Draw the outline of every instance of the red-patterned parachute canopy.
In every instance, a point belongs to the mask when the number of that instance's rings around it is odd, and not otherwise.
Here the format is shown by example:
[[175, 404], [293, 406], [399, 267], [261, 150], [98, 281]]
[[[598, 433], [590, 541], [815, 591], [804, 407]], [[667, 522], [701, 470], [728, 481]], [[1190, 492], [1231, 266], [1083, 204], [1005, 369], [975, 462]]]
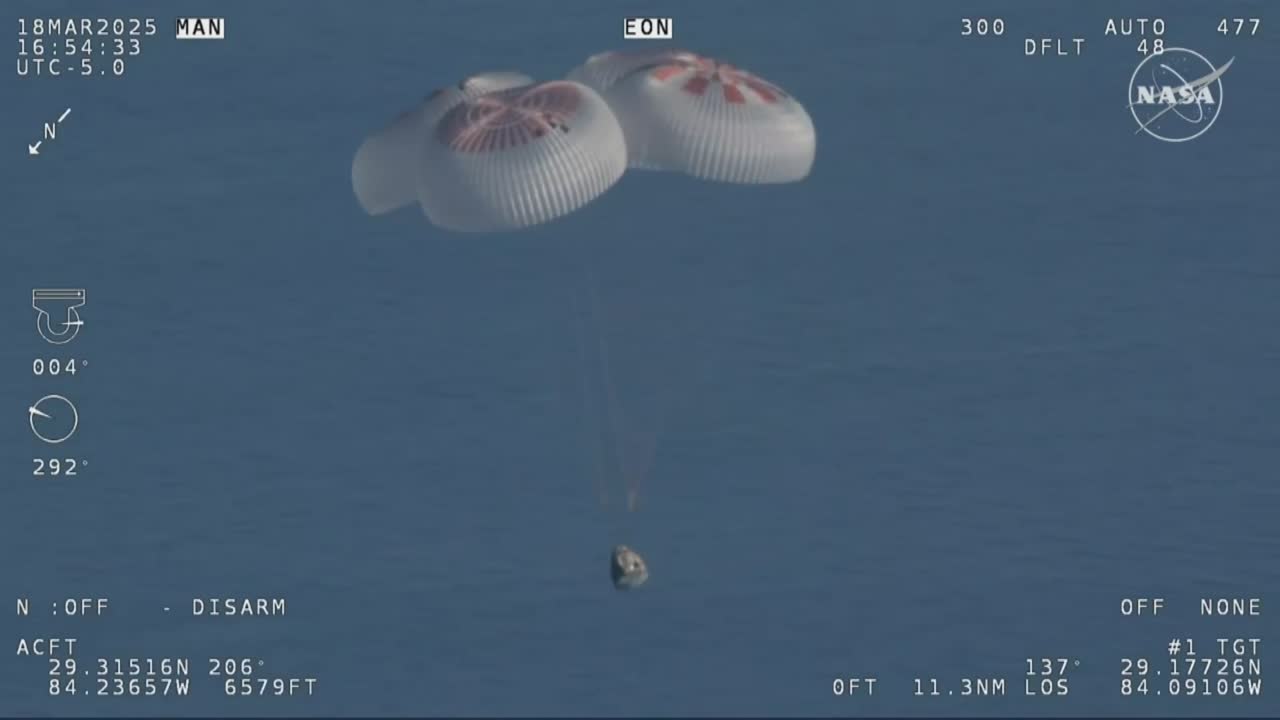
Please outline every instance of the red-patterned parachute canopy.
[[613, 110], [625, 132], [630, 166], [682, 172], [705, 179], [742, 183], [776, 183], [797, 181], [807, 176], [812, 166], [816, 145], [814, 126], [805, 108], [782, 88], [744, 70], [685, 51], [663, 50], [637, 53], [608, 52], [593, 56], [568, 76], [598, 91]]
[[626, 168], [626, 144], [616, 118], [596, 92], [576, 82], [560, 81], [538, 84], [518, 73], [489, 73], [468, 78], [457, 86], [435, 92], [418, 107], [402, 115], [387, 128], [365, 140], [356, 155], [352, 170], [353, 190], [365, 211], [379, 215], [417, 200], [428, 218], [436, 225], [462, 231], [491, 231], [513, 229], [545, 222], [575, 210], [602, 194], [618, 180]]

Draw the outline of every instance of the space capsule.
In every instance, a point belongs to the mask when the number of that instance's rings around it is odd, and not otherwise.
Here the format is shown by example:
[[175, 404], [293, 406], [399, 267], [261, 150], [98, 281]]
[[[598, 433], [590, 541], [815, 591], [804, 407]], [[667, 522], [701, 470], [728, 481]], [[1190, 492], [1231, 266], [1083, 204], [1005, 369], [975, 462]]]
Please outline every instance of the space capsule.
[[619, 545], [614, 548], [611, 559], [611, 575], [614, 586], [620, 590], [627, 590], [644, 584], [648, 578], [647, 566], [643, 558], [636, 552], [625, 545]]

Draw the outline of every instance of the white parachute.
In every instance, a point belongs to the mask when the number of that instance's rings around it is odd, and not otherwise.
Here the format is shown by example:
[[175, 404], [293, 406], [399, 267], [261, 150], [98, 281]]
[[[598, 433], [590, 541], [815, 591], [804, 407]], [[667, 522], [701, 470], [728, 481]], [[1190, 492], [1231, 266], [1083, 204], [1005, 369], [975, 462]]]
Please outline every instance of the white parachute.
[[591, 57], [565, 80], [535, 84], [532, 78], [516, 72], [491, 72], [472, 76], [454, 86], [439, 90], [361, 144], [352, 163], [352, 187], [361, 206], [370, 215], [384, 214], [417, 201], [433, 224], [459, 231], [509, 230], [546, 222], [582, 207], [612, 187], [628, 166], [685, 173], [708, 180], [750, 184], [795, 182], [808, 176], [817, 148], [814, 126], [804, 107], [780, 87], [744, 70], [682, 50], [660, 50], [640, 53], [606, 52]]
[[746, 71], [686, 51], [662, 50], [647, 52], [609, 52], [597, 54], [569, 74], [569, 79], [585, 84], [601, 94], [617, 116], [625, 134], [630, 167], [681, 172], [708, 180], [753, 184], [794, 182], [807, 177], [812, 166], [816, 147], [815, 129], [804, 107], [780, 87]]
[[535, 85], [529, 77], [515, 73], [486, 73], [430, 95], [420, 106], [401, 115], [391, 125], [363, 141], [351, 166], [353, 189], [362, 207], [370, 214], [383, 214], [417, 200], [428, 218], [436, 225], [467, 232], [507, 230], [543, 223], [573, 211], [601, 195], [620, 178], [626, 167], [626, 143], [616, 118], [596, 92], [580, 84], [562, 80]]
[[[668, 50], [637, 53], [608, 52], [592, 56], [565, 80], [536, 84], [532, 78], [515, 72], [486, 72], [434, 93], [362, 143], [353, 160], [351, 173], [354, 195], [368, 215], [380, 215], [417, 202], [430, 221], [439, 227], [469, 232], [510, 230], [547, 222], [586, 205], [615, 185], [628, 166], [685, 173], [702, 179], [748, 184], [796, 182], [808, 176], [815, 157], [815, 129], [805, 108], [783, 89], [746, 71], [684, 51]], [[620, 544], [611, 555], [611, 576], [617, 589], [637, 588], [648, 580], [648, 566], [637, 552]], [[622, 430], [602, 330], [598, 342], [618, 460], [628, 474], [643, 474], [623, 459]], [[628, 510], [635, 509], [637, 477], [627, 478]], [[588, 270], [593, 308], [599, 304]]]
[[451, 87], [436, 90], [416, 107], [404, 112], [381, 131], [365, 139], [357, 151], [352, 167], [352, 180], [354, 192], [363, 209], [370, 215], [380, 215], [417, 201], [417, 182], [421, 149], [426, 136], [444, 114], [463, 101], [494, 91], [529, 85], [535, 82], [529, 76], [512, 72], [491, 72], [470, 77]]

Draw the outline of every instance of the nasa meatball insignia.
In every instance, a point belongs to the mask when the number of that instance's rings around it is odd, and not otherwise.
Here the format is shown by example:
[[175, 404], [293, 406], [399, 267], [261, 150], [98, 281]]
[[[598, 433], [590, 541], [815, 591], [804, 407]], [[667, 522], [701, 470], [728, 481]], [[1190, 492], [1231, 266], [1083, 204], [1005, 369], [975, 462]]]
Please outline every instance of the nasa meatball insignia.
[[1218, 67], [1200, 53], [1184, 48], [1169, 47], [1159, 54], [1151, 54], [1140, 62], [1134, 71], [1129, 84], [1129, 109], [1138, 127], [1134, 134], [1144, 133], [1156, 139], [1173, 143], [1187, 142], [1203, 135], [1216, 121], [1223, 105], [1223, 88], [1222, 77], [1234, 62], [1234, 56]]
[[286, 612], [285, 598], [193, 598], [192, 603], [192, 616], [203, 617], [224, 617], [247, 616], [255, 617], [266, 616], [283, 616]]

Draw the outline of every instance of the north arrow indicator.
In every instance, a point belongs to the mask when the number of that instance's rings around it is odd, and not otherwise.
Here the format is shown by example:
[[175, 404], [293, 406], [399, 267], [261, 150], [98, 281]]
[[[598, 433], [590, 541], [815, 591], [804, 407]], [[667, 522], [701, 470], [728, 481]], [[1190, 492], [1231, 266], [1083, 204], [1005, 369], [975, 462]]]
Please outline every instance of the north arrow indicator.
[[57, 127], [64, 121], [72, 109], [68, 108], [60, 114], [57, 120], [51, 123], [45, 123], [44, 128], [44, 135], [42, 139], [28, 145], [28, 156], [36, 156], [40, 154], [40, 148], [44, 140], [55, 141], [57, 134]]

